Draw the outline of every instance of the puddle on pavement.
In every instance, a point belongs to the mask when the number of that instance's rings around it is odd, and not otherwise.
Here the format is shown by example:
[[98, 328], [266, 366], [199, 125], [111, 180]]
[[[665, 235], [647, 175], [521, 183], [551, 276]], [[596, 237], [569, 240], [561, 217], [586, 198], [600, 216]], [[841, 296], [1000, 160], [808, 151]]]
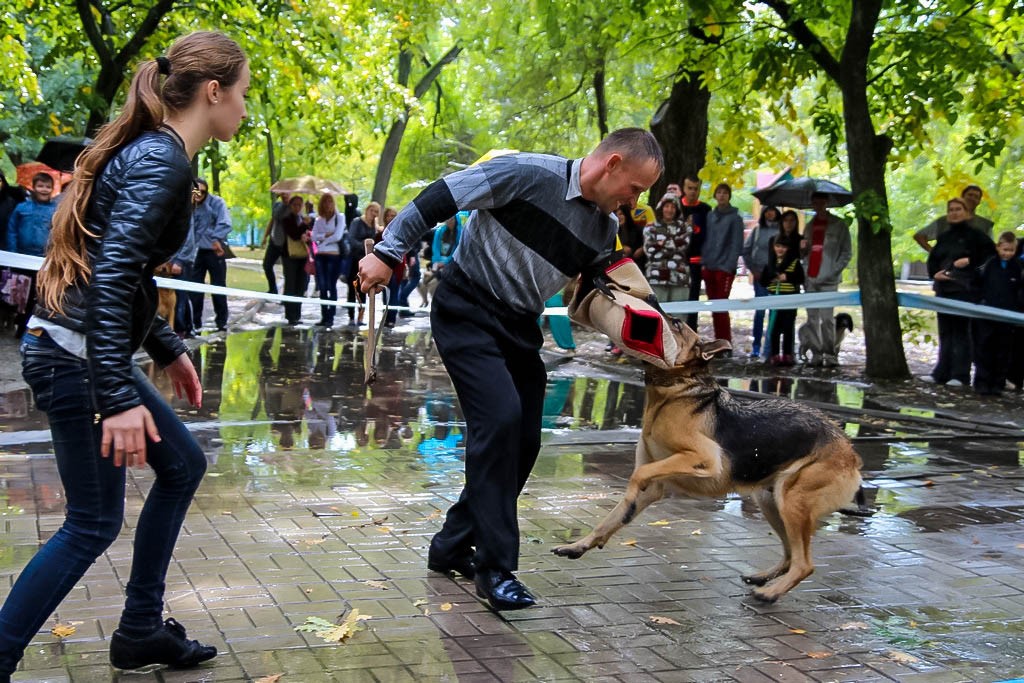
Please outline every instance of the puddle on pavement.
[[[369, 485], [398, 459], [417, 486], [430, 487], [461, 477], [465, 426], [452, 388], [426, 329], [389, 335], [381, 348], [377, 383], [367, 392], [362, 382], [365, 333], [276, 327], [232, 334], [198, 347], [192, 355], [204, 388], [202, 408], [194, 409], [177, 399], [169, 398], [214, 462], [210, 477], [221, 486], [265, 487], [273, 481], [348, 486]], [[893, 422], [858, 416], [848, 411], [867, 407], [862, 387], [810, 378], [727, 378], [719, 382], [738, 392], [755, 392], [838, 406], [848, 410], [839, 414], [863, 458], [865, 477], [877, 491], [874, 499], [880, 514], [861, 523], [835, 522], [836, 527], [855, 533], [886, 535], [913, 529], [936, 530], [969, 520], [982, 523], [1017, 520], [1016, 510], [989, 518], [957, 512], [938, 517], [921, 490], [923, 481], [938, 477], [957, 477], [979, 467], [1018, 473], [1024, 459], [1021, 444], [1001, 441], [933, 443], [885, 439], [913, 438], [922, 429], [919, 423], [902, 432]], [[538, 464], [538, 473], [572, 477], [594, 475], [627, 478], [643, 410], [643, 386], [638, 372], [602, 373], [567, 359], [552, 362], [544, 407], [545, 455]], [[0, 453], [49, 454], [45, 417], [35, 411], [28, 390], [0, 395], [0, 415], [6, 432], [0, 434]], [[16, 483], [0, 497], [0, 508], [17, 509]], [[165, 375], [148, 370], [164, 396], [173, 396]], [[728, 511], [749, 514], [735, 499], [720, 504]], [[918, 410], [908, 409], [908, 417], [931, 417]]]

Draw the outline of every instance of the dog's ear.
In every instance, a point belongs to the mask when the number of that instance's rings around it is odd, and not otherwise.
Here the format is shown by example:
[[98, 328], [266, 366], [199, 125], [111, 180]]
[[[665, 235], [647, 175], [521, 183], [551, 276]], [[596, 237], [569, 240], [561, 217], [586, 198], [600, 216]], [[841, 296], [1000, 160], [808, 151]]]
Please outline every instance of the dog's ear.
[[703, 360], [710, 361], [715, 355], [733, 349], [730, 341], [717, 339], [706, 342], [702, 342], [697, 345], [697, 350]]

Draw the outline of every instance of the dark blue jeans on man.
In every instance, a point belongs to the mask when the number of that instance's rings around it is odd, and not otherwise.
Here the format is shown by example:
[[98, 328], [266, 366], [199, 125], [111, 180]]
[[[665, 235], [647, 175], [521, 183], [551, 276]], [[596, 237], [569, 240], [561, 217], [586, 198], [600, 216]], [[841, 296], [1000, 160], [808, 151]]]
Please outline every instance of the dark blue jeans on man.
[[[94, 404], [86, 362], [65, 352], [48, 337], [26, 334], [22, 343], [23, 375], [33, 392], [36, 406], [48, 416], [56, 462], [66, 497], [66, 520], [23, 569], [0, 610], [0, 679], [12, 674], [25, 648], [68, 593], [119, 534], [124, 516], [126, 467], [114, 467], [113, 459], [100, 457], [101, 425], [94, 422]], [[136, 524], [131, 570], [126, 588], [126, 600], [118, 628], [128, 637], [141, 637], [161, 628], [166, 573], [183, 520], [206, 469], [206, 459], [198, 444], [138, 367], [132, 378], [145, 406], [151, 413], [162, 440], [157, 443], [147, 441], [147, 462], [156, 475]]]
[[[226, 260], [211, 249], [198, 249], [193, 273], [195, 282], [203, 283], [209, 273], [210, 284], [217, 286], [226, 286], [226, 275], [227, 269]], [[215, 325], [218, 330], [226, 329], [228, 320], [227, 296], [214, 294], [212, 297], [215, 316]], [[193, 322], [197, 329], [201, 327], [203, 319], [204, 293], [197, 292], [191, 294], [192, 300]]]

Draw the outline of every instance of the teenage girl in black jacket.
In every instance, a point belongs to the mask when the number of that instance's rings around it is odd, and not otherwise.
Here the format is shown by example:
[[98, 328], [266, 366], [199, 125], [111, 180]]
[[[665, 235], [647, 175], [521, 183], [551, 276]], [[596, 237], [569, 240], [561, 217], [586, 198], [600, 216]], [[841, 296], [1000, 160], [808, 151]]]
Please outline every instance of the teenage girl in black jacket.
[[34, 393], [36, 405], [48, 415], [56, 461], [67, 498], [67, 520], [23, 570], [0, 611], [0, 682], [9, 681], [27, 644], [83, 574], [118, 536], [124, 513], [125, 467], [150, 464], [156, 476], [137, 523], [125, 606], [111, 640], [110, 657], [114, 667], [128, 669], [157, 664], [189, 667], [216, 656], [216, 649], [186, 638], [185, 629], [173, 619], [162, 620], [164, 585], [168, 565], [184, 516], [206, 469], [205, 455], [170, 407], [131, 360], [140, 345], [168, 373], [177, 394], [198, 407], [202, 389], [186, 349], [156, 312], [157, 300], [153, 269], [176, 253], [188, 232], [193, 186], [191, 159], [212, 137], [225, 142], [234, 135], [246, 112], [244, 99], [250, 80], [248, 63], [238, 44], [218, 33], [201, 32], [179, 39], [164, 56], [139, 65], [121, 116], [103, 128], [77, 162], [73, 183], [55, 215], [45, 260], [38, 277], [39, 301], [22, 344], [23, 374]]

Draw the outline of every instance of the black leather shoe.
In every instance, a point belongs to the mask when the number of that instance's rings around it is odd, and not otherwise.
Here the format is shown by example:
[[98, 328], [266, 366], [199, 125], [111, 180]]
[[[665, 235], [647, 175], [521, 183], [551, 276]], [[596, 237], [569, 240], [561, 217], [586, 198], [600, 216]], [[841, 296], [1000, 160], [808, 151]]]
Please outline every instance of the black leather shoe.
[[159, 630], [143, 638], [131, 638], [124, 635], [117, 629], [113, 634], [110, 647], [110, 662], [115, 668], [129, 670], [157, 664], [167, 665], [176, 668], [189, 668], [217, 656], [217, 647], [201, 645], [198, 641], [186, 639], [186, 629], [170, 617]]
[[475, 581], [477, 596], [487, 599], [492, 608], [496, 610], [515, 610], [530, 607], [536, 605], [536, 600], [524, 585], [510, 571], [480, 570], [476, 573]]
[[468, 579], [473, 579], [476, 573], [471, 554], [454, 560], [448, 559], [442, 560], [428, 553], [427, 568], [432, 571], [448, 575], [454, 572], [459, 574]]

